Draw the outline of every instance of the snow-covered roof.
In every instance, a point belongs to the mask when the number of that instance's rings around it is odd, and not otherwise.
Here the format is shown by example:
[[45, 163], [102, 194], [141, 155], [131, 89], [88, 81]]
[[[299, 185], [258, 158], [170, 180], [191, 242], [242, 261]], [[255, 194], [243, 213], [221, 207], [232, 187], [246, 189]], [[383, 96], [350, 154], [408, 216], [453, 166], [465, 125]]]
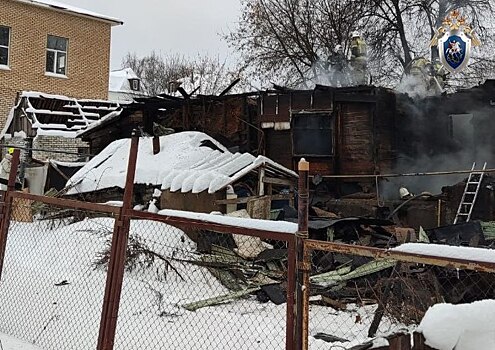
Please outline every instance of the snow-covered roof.
[[109, 75], [109, 91], [122, 92], [134, 92], [131, 88], [129, 83], [129, 79], [140, 79], [132, 69], [133, 68], [123, 68], [125, 69], [115, 70], [111, 71]]
[[[152, 138], [144, 136], [140, 139], [135, 179], [135, 184], [145, 184], [159, 186], [164, 190], [198, 193], [207, 190], [210, 194], [222, 189], [262, 166], [266, 168], [266, 174], [271, 177], [296, 178], [296, 173], [263, 156], [256, 157], [247, 153], [231, 153], [221, 144], [206, 134], [199, 132], [188, 131], [160, 137], [160, 151], [154, 155], [152, 149]], [[113, 142], [91, 160], [66, 183], [71, 188], [67, 194], [84, 193], [114, 187], [124, 188], [130, 147], [130, 139], [122, 139]]]
[[[109, 85], [110, 99], [112, 95], [120, 94], [126, 96], [127, 96], [126, 100], [132, 100], [132, 96], [138, 97], [142, 97], [146, 96], [146, 88], [142, 81], [132, 69], [133, 68], [123, 68], [125, 69], [111, 71], [109, 77]], [[132, 89], [130, 79], [139, 81], [139, 90]], [[122, 98], [119, 99], [122, 100]]]
[[86, 17], [106, 22], [108, 22], [113, 25], [122, 25], [123, 21], [119, 19], [105, 15], [97, 13], [83, 9], [65, 4], [57, 1], [47, 0], [16, 0], [16, 1], [36, 6], [43, 7], [54, 10], [68, 13], [79, 16]]
[[92, 124], [97, 122], [104, 117], [109, 114], [113, 115], [121, 112], [121, 108], [120, 103], [100, 100], [83, 99], [79, 100], [61, 95], [55, 95], [38, 92], [25, 91], [20, 94], [19, 102], [10, 112], [3, 130], [0, 135], [0, 138], [8, 135], [12, 136], [16, 133], [22, 132], [30, 136], [59, 136], [69, 138], [75, 138], [78, 132], [86, 129]]

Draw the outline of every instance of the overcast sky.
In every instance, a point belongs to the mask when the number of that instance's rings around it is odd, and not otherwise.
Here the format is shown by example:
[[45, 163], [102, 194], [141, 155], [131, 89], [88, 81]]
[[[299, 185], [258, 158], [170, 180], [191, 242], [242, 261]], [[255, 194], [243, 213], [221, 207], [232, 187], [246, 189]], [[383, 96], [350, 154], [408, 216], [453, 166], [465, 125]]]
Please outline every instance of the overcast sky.
[[153, 50], [163, 54], [171, 54], [178, 53], [193, 56], [199, 53], [206, 53], [213, 56], [219, 55], [223, 59], [230, 55], [227, 45], [218, 34], [235, 27], [240, 11], [240, 0], [78, 0], [58, 0], [64, 3], [110, 16], [119, 18], [124, 22], [123, 26], [113, 27], [112, 32], [111, 59], [111, 68], [116, 69], [120, 68], [122, 58], [128, 52], [135, 52], [140, 56], [148, 55]]

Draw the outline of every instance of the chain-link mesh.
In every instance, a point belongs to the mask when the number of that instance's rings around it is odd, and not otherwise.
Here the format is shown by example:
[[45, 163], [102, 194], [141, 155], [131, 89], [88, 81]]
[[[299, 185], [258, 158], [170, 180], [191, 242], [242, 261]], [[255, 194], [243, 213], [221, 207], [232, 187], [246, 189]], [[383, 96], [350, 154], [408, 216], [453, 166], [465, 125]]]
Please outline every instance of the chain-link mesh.
[[410, 333], [416, 329], [429, 307], [438, 303], [468, 303], [479, 300], [495, 298], [495, 274], [390, 260], [370, 258], [315, 250], [311, 254], [312, 266], [310, 281], [310, 334], [309, 343], [311, 349], [347, 349], [380, 338], [403, 332]]
[[2, 279], [0, 283], [0, 332], [5, 333], [38, 345], [44, 349], [96, 349], [106, 278], [106, 272], [96, 268], [95, 261], [107, 237], [112, 235], [114, 219], [105, 214], [93, 212], [89, 213], [71, 209], [63, 209], [22, 199], [14, 199], [6, 249]]
[[[246, 236], [226, 234], [188, 228], [182, 230], [160, 222], [137, 220], [131, 220], [131, 226], [115, 347], [119, 349], [132, 349], [136, 348], [159, 349], [285, 349], [286, 319], [286, 275], [287, 251], [283, 248], [276, 249], [259, 239]], [[281, 247], [281, 242], [272, 242]]]

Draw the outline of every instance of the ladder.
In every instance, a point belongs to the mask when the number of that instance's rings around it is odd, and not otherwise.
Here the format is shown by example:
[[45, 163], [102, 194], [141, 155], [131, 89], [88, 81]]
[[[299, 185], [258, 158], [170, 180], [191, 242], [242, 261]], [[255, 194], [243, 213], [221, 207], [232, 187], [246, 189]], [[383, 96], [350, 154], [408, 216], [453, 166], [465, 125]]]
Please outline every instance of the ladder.
[[454, 224], [461, 222], [467, 222], [470, 220], [471, 216], [478, 194], [483, 178], [487, 163], [485, 162], [482, 171], [475, 171], [476, 163], [474, 162], [471, 169], [471, 172], [467, 180], [465, 188], [454, 220]]

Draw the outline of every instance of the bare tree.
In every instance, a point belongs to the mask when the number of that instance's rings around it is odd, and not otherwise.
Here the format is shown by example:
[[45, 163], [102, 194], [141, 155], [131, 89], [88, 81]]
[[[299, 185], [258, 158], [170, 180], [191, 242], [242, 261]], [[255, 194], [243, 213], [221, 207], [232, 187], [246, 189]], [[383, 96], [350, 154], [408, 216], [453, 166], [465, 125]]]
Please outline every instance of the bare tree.
[[264, 81], [275, 81], [284, 84], [296, 86], [309, 81], [317, 74], [316, 69], [326, 63], [336, 45], [341, 44], [348, 51], [349, 33], [354, 30], [360, 30], [368, 44], [369, 67], [375, 82], [387, 85], [394, 85], [407, 70], [414, 58], [422, 56], [429, 57], [433, 60], [437, 57], [437, 50], [428, 45], [436, 29], [440, 27], [443, 19], [453, 9], [460, 9], [473, 23], [485, 44], [483, 49], [476, 52], [469, 75], [476, 78], [482, 78], [493, 61], [492, 48], [492, 38], [487, 35], [493, 12], [493, 0], [369, 0], [363, 1], [341, 0], [242, 0], [242, 14], [237, 29], [228, 35], [226, 39], [232, 47], [241, 53], [244, 69], [258, 75]]
[[122, 66], [132, 68], [137, 75], [141, 78], [150, 95], [157, 95], [161, 93], [170, 93], [171, 83], [179, 84], [187, 93], [208, 94], [214, 95], [219, 93], [229, 85], [236, 77], [237, 73], [230, 70], [225, 61], [221, 61], [219, 57], [212, 57], [204, 55], [198, 55], [192, 59], [179, 55], [161, 56], [153, 51], [150, 55], [140, 58], [135, 54], [128, 53], [124, 58], [122, 62]]
[[319, 65], [325, 65], [337, 44], [348, 48], [350, 32], [357, 27], [363, 13], [367, 1], [336, 0], [242, 0], [242, 13], [237, 30], [226, 36], [228, 43], [235, 49], [241, 53], [244, 65], [244, 69], [257, 75], [263, 80], [267, 81], [274, 80], [282, 84], [294, 86], [300, 85], [313, 78]]
[[191, 74], [192, 68], [190, 62], [187, 61], [184, 56], [174, 55], [163, 57], [153, 51], [149, 56], [139, 57], [134, 53], [129, 53], [122, 59], [122, 66], [132, 68], [137, 75], [141, 78], [147, 90], [150, 95], [155, 95], [166, 92], [170, 82]]

